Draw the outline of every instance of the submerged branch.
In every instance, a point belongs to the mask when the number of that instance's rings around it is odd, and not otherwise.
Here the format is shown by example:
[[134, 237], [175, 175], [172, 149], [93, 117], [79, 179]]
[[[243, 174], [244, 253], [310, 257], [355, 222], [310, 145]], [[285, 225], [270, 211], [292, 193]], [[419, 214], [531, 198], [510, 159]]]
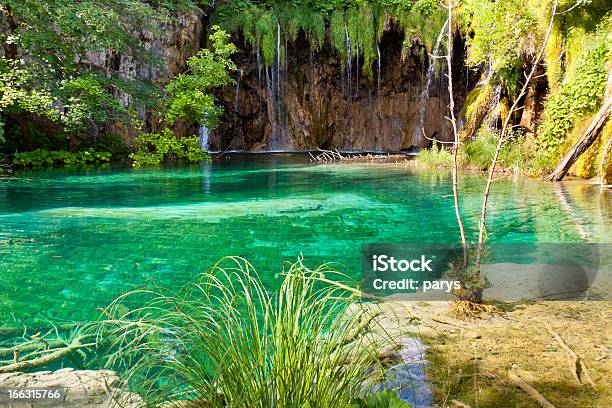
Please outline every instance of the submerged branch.
[[[82, 343], [83, 339], [92, 335], [81, 335], [74, 337], [72, 341], [64, 347], [53, 349], [42, 350], [38, 352], [31, 353], [34, 354], [43, 352], [48, 354], [38, 357], [21, 361], [16, 361], [8, 365], [0, 366], [0, 373], [7, 373], [39, 367], [50, 363], [56, 361], [74, 351], [84, 348], [96, 345], [96, 343]], [[18, 350], [18, 347], [12, 349], [13, 351]]]

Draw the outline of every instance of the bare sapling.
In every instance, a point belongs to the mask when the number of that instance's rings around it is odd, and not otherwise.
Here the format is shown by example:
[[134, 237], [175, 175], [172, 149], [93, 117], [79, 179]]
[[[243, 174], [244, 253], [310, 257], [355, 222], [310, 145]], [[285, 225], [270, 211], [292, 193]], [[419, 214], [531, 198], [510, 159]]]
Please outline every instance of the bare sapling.
[[453, 25], [452, 20], [453, 10], [457, 5], [450, 2], [443, 6], [447, 9], [448, 15], [447, 27], [448, 31], [447, 36], [447, 52], [445, 57], [447, 65], [448, 92], [449, 92], [449, 105], [450, 117], [446, 118], [451, 122], [454, 138], [452, 150], [452, 180], [454, 205], [455, 213], [460, 232], [463, 254], [464, 266], [467, 267], [468, 261], [468, 257], [467, 242], [463, 223], [459, 206], [458, 181], [458, 167], [457, 156], [460, 145], [457, 122], [455, 115], [455, 110], [452, 73], [452, 63], [453, 43], [452, 30]]

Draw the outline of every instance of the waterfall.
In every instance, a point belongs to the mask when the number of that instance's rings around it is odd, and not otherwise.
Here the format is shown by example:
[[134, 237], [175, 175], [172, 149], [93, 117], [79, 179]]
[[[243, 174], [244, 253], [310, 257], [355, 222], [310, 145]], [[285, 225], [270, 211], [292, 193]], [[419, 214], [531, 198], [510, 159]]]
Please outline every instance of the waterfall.
[[270, 147], [271, 146], [276, 144], [277, 136], [277, 108], [274, 76], [276, 71], [272, 65], [269, 69], [265, 67], [266, 79], [266, 85], [268, 94], [270, 99], [273, 106], [268, 109], [269, 114], [269, 118], [271, 126], [271, 133], [269, 143]]
[[273, 65], [269, 69], [265, 67], [266, 79], [266, 83], [267, 91], [271, 105], [268, 109], [268, 112], [271, 129], [270, 137], [268, 143], [268, 147], [272, 149], [278, 148], [281, 144], [281, 129], [279, 121], [280, 113], [280, 100], [276, 91], [276, 86], [278, 82], [278, 78], [276, 78], [277, 72], [278, 72]]
[[236, 83], [235, 97], [234, 106], [234, 111], [235, 111], [237, 115], [239, 115], [239, 111], [240, 93], [240, 88], [243, 71], [240, 68], [238, 77]]
[[357, 37], [356, 40], [356, 96], [359, 97], [359, 42]]
[[199, 141], [199, 146], [201, 150], [208, 151], [209, 149], [209, 140], [210, 132], [209, 128], [204, 125], [201, 125], [198, 131]]
[[257, 49], [256, 58], [257, 63], [258, 79], [258, 86], [261, 87], [261, 57], [259, 48]]
[[281, 59], [280, 45], [281, 41], [281, 28], [279, 22], [277, 18], [277, 40], [276, 49], [277, 63], [276, 92], [277, 99], [280, 95], [280, 69], [281, 63], [280, 65]]
[[498, 83], [492, 90], [493, 96], [489, 104], [487, 112], [485, 117], [483, 121], [487, 124], [487, 128], [493, 129], [496, 125], [499, 114], [499, 110], [498, 107], [500, 102], [501, 96], [501, 87]]
[[377, 97], [380, 98], [381, 84], [381, 54], [378, 42], [376, 45], [377, 55], [378, 56], [377, 63]]
[[347, 87], [348, 93], [350, 96], [352, 84], [351, 83], [351, 73], [352, 69], [351, 64], [351, 47], [350, 36], [348, 30], [347, 24], [345, 19], [345, 36], [347, 60], [346, 62], [347, 66]]
[[436, 60], [440, 57], [440, 53], [443, 45], [442, 41], [447, 29], [448, 23], [448, 19], [444, 24], [438, 36], [432, 53], [429, 58], [429, 64], [426, 76], [426, 85], [421, 95], [418, 128], [415, 132], [415, 136], [414, 140], [418, 144], [422, 141], [422, 137], [424, 137], [424, 120], [427, 107], [427, 101], [429, 97], [429, 90], [432, 80], [435, 75], [435, 70]]

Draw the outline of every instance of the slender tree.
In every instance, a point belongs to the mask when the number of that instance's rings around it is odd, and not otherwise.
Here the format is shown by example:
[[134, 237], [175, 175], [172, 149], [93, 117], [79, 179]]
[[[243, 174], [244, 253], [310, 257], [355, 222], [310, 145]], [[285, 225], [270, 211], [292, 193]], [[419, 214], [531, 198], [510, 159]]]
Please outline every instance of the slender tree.
[[445, 58], [447, 65], [447, 72], [449, 99], [449, 106], [450, 116], [446, 118], [451, 122], [454, 138], [452, 152], [453, 165], [452, 166], [452, 178], [454, 205], [455, 213], [460, 232], [464, 258], [464, 266], [468, 265], [468, 258], [467, 243], [464, 226], [460, 212], [458, 186], [458, 167], [457, 156], [460, 145], [457, 122], [455, 115], [455, 110], [453, 86], [452, 69], [453, 38], [452, 36], [453, 22], [452, 18], [454, 9], [459, 3], [454, 4], [450, 2], [444, 6], [447, 10], [448, 14], [447, 27], [447, 52]]

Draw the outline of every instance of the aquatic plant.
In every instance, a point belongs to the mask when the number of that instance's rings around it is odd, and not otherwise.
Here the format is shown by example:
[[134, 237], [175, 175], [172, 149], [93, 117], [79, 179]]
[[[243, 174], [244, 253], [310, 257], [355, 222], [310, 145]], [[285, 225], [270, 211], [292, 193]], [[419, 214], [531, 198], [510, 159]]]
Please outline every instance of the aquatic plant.
[[421, 150], [419, 154], [415, 160], [416, 160], [418, 164], [422, 164], [423, 166], [432, 168], [443, 167], [450, 167], [452, 164], [452, 156], [449, 150], [439, 146], [437, 142], [433, 140], [431, 148]]
[[[315, 407], [347, 406], [354, 399], [367, 395], [377, 377], [372, 368], [380, 365], [378, 355], [381, 347], [391, 340], [374, 332], [376, 313], [370, 308], [358, 303], [359, 291], [342, 282], [345, 277], [327, 266], [310, 270], [299, 260], [283, 270], [279, 289], [271, 293], [263, 285], [250, 263], [240, 258], [230, 257], [222, 260], [190, 284], [175, 292], [156, 286], [128, 293], [118, 298], [105, 312], [107, 319], [100, 323], [100, 332], [104, 339], [109, 332], [108, 365], [123, 372], [124, 376], [154, 404], [187, 399], [207, 402], [207, 406], [222, 407], [230, 406]], [[133, 304], [145, 305], [131, 310]]]

